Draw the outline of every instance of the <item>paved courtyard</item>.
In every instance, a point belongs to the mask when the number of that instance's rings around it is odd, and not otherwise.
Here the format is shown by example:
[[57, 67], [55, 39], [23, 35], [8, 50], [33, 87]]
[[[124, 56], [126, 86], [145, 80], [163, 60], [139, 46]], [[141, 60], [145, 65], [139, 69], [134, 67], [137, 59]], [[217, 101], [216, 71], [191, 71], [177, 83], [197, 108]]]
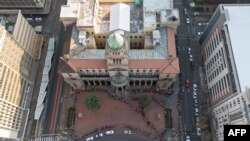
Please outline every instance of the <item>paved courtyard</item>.
[[[161, 107], [155, 98], [150, 106], [146, 108], [144, 112], [140, 109], [138, 104], [137, 95], [120, 100], [116, 100], [115, 98], [104, 92], [85, 92], [78, 93], [76, 100], [75, 105], [76, 112], [75, 110], [74, 134], [75, 137], [82, 137], [85, 135], [99, 131], [111, 129], [129, 128], [136, 132], [137, 132], [152, 138], [159, 137], [160, 134], [165, 131], [164, 125], [164, 112], [163, 107]], [[91, 94], [95, 94], [99, 97], [101, 105], [100, 109], [96, 110], [92, 110], [88, 109], [85, 105], [84, 100], [86, 96]], [[82, 117], [79, 116], [79, 113], [81, 113]]]

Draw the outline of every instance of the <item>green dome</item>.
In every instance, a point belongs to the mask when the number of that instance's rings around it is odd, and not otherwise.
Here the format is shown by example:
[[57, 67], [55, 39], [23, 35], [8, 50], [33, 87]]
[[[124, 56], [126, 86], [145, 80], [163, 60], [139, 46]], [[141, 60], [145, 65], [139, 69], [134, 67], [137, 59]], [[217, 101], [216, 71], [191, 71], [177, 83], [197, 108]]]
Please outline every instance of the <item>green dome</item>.
[[124, 43], [124, 39], [123, 38], [120, 34], [116, 33], [112, 33], [114, 34], [109, 35], [109, 37], [107, 41], [109, 48], [114, 49], [112, 50], [117, 50], [121, 49]]

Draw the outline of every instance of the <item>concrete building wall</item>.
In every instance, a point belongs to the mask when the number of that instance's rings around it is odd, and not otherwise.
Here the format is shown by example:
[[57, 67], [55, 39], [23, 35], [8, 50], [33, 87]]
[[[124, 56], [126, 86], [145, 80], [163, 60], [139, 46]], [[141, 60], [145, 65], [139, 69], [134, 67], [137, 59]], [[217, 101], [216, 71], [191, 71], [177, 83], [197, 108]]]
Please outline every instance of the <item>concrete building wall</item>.
[[224, 140], [224, 134], [223, 125], [227, 125], [228, 124], [232, 125], [237, 124], [239, 125], [244, 124], [249, 124], [249, 110], [248, 106], [249, 104], [247, 101], [246, 97], [246, 93], [243, 92], [235, 95], [229, 98], [224, 100], [224, 102], [220, 104], [213, 108], [212, 112], [213, 122], [216, 128], [216, 136], [220, 141]]
[[[249, 103], [247, 100], [246, 92], [243, 92], [240, 86], [240, 82], [237, 70], [243, 68], [236, 68], [236, 64], [233, 49], [239, 46], [232, 46], [232, 36], [230, 37], [229, 29], [228, 25], [231, 20], [237, 17], [229, 17], [234, 15], [229, 15], [228, 9], [224, 9], [223, 5], [219, 5], [217, 9], [210, 20], [209, 24], [206, 28], [200, 40], [202, 52], [202, 57], [204, 64], [204, 68], [206, 72], [207, 84], [211, 101], [212, 109], [212, 126], [215, 133], [215, 140], [224, 140], [223, 135], [223, 125], [232, 124], [249, 124]], [[242, 5], [231, 5], [232, 7], [234, 6], [240, 9]], [[249, 85], [250, 84], [245, 84], [242, 86]], [[238, 36], [244, 36], [242, 35], [237, 35]]]
[[[14, 136], [20, 129], [21, 122], [22, 118], [23, 109], [22, 107], [24, 102], [23, 99], [24, 96], [30, 83], [31, 68], [33, 59], [31, 55], [14, 39], [12, 35], [7, 32], [3, 26], [0, 26], [0, 75], [1, 73], [0, 85], [0, 128], [5, 128], [5, 131], [9, 130], [9, 138], [13, 138], [13, 134]], [[6, 135], [0, 133], [0, 137], [5, 137]]]
[[25, 49], [33, 58], [38, 59], [40, 58], [40, 54], [43, 40], [43, 37], [40, 35], [36, 34], [36, 33], [33, 28], [23, 16], [22, 15], [20, 10], [18, 13], [18, 14], [15, 26], [13, 33], [13, 36]]

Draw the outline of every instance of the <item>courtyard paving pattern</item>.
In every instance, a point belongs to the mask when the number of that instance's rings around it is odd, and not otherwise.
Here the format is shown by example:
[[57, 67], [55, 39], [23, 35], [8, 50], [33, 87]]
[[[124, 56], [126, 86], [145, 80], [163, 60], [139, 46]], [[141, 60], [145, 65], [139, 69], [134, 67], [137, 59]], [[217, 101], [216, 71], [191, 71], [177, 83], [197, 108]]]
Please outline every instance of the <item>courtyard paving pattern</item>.
[[[154, 96], [152, 104], [143, 111], [139, 106], [138, 102], [138, 98], [139, 94], [134, 95], [123, 99], [117, 99], [104, 92], [98, 92], [100, 91], [93, 92], [89, 92], [85, 91], [78, 94], [76, 99], [75, 106], [76, 112], [75, 110], [74, 131], [74, 136], [78, 138], [82, 138], [86, 135], [96, 132], [112, 129], [130, 128], [131, 130], [149, 137], [150, 138], [156, 138], [162, 135], [165, 130], [164, 117], [164, 111], [163, 107], [158, 104], [160, 104]], [[101, 105], [99, 110], [91, 110], [86, 107], [84, 101], [85, 97], [92, 94], [93, 94], [99, 97]], [[77, 116], [81, 112], [82, 117]]]

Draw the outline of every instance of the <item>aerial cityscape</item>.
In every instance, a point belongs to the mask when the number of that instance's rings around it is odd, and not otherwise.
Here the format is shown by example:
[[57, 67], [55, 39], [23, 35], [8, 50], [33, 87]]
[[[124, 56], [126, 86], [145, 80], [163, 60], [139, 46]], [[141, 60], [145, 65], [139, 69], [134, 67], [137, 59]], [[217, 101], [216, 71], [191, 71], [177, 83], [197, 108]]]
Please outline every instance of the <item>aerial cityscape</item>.
[[250, 50], [249, 44], [250, 38], [250, 0], [0, 0], [0, 141], [225, 141], [226, 125], [250, 125], [250, 67], [248, 57]]

